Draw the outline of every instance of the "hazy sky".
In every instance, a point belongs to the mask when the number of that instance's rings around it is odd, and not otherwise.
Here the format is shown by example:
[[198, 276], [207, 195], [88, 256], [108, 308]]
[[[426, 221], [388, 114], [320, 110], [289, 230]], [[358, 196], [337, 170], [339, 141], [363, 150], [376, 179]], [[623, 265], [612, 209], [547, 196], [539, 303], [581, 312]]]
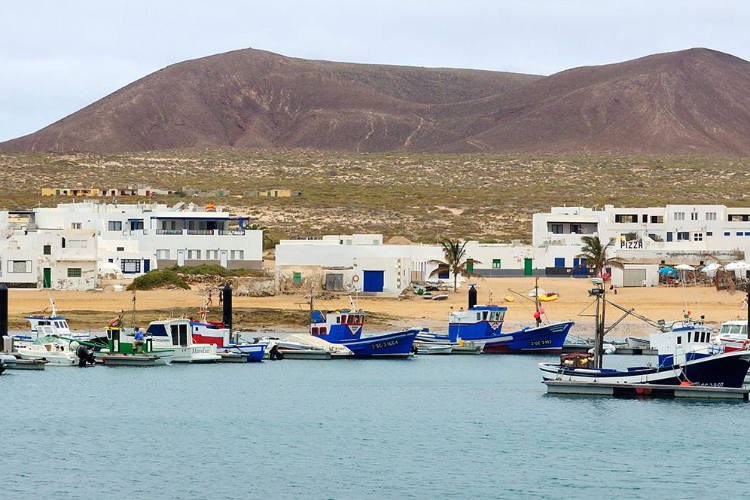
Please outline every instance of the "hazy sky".
[[103, 0], [6, 0], [2, 5], [2, 28], [0, 32], [0, 141], [31, 133], [97, 100], [135, 80], [173, 63], [241, 48], [252, 47], [301, 58], [355, 62], [440, 67], [454, 67], [547, 74], [578, 66], [617, 62], [656, 53], [705, 46], [750, 60], [750, 0], [702, 1], [680, 0], [453, 0], [383, 0], [368, 2], [353, 0], [284, 1], [198, 0]]

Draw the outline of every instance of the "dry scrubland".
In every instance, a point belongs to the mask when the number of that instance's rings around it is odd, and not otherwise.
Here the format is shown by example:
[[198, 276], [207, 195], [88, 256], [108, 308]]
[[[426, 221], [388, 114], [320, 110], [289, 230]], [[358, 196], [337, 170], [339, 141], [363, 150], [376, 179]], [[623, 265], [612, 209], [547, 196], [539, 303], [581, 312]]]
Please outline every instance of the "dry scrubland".
[[[557, 205], [600, 206], [607, 203], [624, 206], [659, 206], [669, 203], [722, 203], [730, 206], [747, 205], [750, 188], [750, 158], [710, 158], [647, 156], [513, 156], [398, 154], [360, 154], [303, 152], [209, 152], [108, 155], [78, 154], [74, 155], [32, 154], [0, 155], [2, 197], [0, 201], [1, 209], [17, 209], [49, 205], [66, 199], [40, 198], [40, 186], [96, 187], [146, 184], [156, 188], [231, 189], [233, 197], [216, 200], [218, 207], [249, 216], [267, 229], [272, 239], [328, 233], [381, 232], [388, 236], [401, 235], [415, 241], [427, 242], [449, 236], [492, 242], [530, 239], [532, 214]], [[243, 192], [280, 187], [305, 191], [302, 198], [273, 199], [234, 196]], [[182, 198], [165, 196], [158, 200], [173, 204]], [[181, 199], [203, 204], [206, 199]]]
[[[147, 184], [156, 188], [231, 189], [233, 197], [215, 200], [218, 207], [249, 216], [267, 229], [272, 239], [330, 233], [377, 232], [423, 242], [449, 236], [493, 242], [530, 238], [532, 214], [555, 205], [600, 206], [607, 203], [624, 206], [661, 206], [668, 203], [721, 203], [731, 206], [749, 206], [750, 158], [729, 158], [578, 156], [505, 156], [398, 154], [342, 154], [311, 152], [226, 152], [209, 152], [112, 155], [66, 155], [34, 154], [0, 155], [1, 209], [20, 209], [39, 205], [48, 206], [67, 199], [40, 198], [40, 186], [96, 187]], [[701, 311], [716, 323], [739, 315], [739, 297], [708, 288], [684, 289], [622, 289], [616, 299], [652, 318], [676, 319], [682, 316], [686, 301], [694, 315]], [[463, 291], [444, 302], [429, 302], [416, 298], [408, 300], [362, 300], [360, 305], [372, 313], [371, 324], [376, 329], [417, 324], [443, 326], [446, 313], [466, 303]], [[300, 330], [306, 322], [304, 296], [236, 299], [238, 325], [242, 328], [264, 329], [280, 325]], [[96, 328], [121, 309], [130, 310], [130, 293], [54, 292], [58, 305], [78, 328]], [[201, 302], [200, 291], [138, 292], [139, 323], [160, 315], [193, 313]], [[562, 292], [562, 299], [547, 306], [550, 319], [574, 318], [588, 302], [585, 279], [543, 279], [542, 287]], [[12, 327], [25, 328], [23, 314], [42, 311], [48, 305], [46, 292], [11, 290]], [[529, 279], [480, 280], [480, 300], [486, 303], [492, 291], [494, 303], [501, 301], [510, 287], [519, 290], [533, 286]], [[248, 191], [279, 187], [303, 190], [305, 197], [280, 199], [233, 196]], [[508, 323], [517, 324], [531, 320], [530, 304], [509, 303]], [[181, 200], [204, 204], [208, 199], [165, 197], [158, 200], [171, 204]], [[319, 302], [321, 308], [345, 307], [347, 300]], [[578, 318], [580, 334], [591, 318]]]

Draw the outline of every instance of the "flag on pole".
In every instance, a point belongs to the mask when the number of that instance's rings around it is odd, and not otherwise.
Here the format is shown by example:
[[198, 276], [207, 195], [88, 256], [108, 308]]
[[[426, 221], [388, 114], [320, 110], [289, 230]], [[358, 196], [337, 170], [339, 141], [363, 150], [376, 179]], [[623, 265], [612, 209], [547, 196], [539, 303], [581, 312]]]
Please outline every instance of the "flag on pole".
[[213, 201], [212, 201], [208, 203], [205, 208], [206, 208], [206, 211], [214, 211], [215, 209], [215, 205]]

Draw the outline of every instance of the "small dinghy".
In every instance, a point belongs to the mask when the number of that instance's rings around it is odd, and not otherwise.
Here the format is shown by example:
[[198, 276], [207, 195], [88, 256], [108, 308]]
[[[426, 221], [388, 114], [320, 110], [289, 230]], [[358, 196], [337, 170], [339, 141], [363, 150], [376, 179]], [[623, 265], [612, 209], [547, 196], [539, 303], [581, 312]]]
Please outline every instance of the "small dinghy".
[[420, 343], [419, 344], [415, 343], [416, 353], [420, 355], [444, 355], [451, 354], [453, 347], [451, 344], [432, 344], [428, 343], [424, 344]]

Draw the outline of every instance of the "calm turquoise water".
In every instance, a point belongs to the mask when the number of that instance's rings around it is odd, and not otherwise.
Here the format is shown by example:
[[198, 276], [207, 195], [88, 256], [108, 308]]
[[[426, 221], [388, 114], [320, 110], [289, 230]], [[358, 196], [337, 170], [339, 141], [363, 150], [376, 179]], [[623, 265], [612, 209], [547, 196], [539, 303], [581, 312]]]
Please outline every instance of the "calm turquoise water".
[[[214, 498], [607, 498], [742, 498], [750, 492], [749, 404], [546, 396], [536, 364], [551, 357], [480, 356], [424, 357], [403, 361], [281, 361], [258, 364], [135, 368], [49, 368], [43, 372], [6, 372], [0, 379], [0, 498]], [[610, 356], [609, 366], [639, 364], [643, 358]]]

